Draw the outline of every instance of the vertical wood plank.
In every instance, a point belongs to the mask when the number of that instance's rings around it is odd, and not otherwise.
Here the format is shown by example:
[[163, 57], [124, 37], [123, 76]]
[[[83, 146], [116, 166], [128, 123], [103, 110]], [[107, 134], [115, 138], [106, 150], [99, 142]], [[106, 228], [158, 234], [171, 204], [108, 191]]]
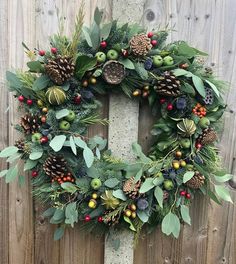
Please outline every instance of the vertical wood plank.
[[[5, 81], [5, 73], [7, 69], [8, 65], [8, 45], [7, 28], [8, 30], [7, 17], [8, 7], [6, 1], [0, 1], [0, 17], [1, 21], [0, 34], [0, 53], [2, 54], [0, 58], [0, 83], [1, 95], [0, 118], [1, 129], [0, 138], [0, 148], [1, 150], [8, 145], [8, 121], [9, 121], [8, 117], [8, 113], [6, 110], [8, 107], [8, 92], [6, 88]], [[8, 264], [8, 258], [9, 250], [8, 252], [9, 242], [9, 214], [8, 191], [8, 187], [6, 184], [4, 179], [1, 179], [0, 182], [0, 250], [1, 262]], [[1, 160], [0, 165], [1, 170], [6, 169], [6, 163]]]
[[[9, 264], [13, 264], [17, 263], [21, 264], [30, 263], [34, 264], [34, 249], [33, 216], [30, 180], [26, 179], [26, 185], [20, 188], [17, 181], [9, 185], [9, 241]], [[22, 51], [22, 41], [24, 41], [31, 46], [34, 42], [34, 35], [35, 31], [34, 24], [34, 10], [35, 12], [34, 2], [25, 0], [8, 0], [8, 28], [9, 50], [9, 62], [10, 68], [17, 68], [22, 69], [25, 64], [25, 57]], [[14, 124], [18, 122], [19, 114], [18, 116], [17, 104], [11, 95], [9, 100], [10, 112], [10, 123]], [[16, 138], [16, 133], [12, 125], [10, 126], [9, 133], [9, 142], [12, 146]]]

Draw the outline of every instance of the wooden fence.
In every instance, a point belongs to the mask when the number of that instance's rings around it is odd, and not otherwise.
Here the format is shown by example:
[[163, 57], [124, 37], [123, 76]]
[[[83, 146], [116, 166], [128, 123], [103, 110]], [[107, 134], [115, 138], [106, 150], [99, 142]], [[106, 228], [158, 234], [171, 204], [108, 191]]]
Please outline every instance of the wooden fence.
[[[135, 0], [85, 0], [86, 10], [85, 23], [90, 24], [96, 6], [104, 8], [107, 20], [112, 17], [113, 6], [119, 6], [120, 20], [127, 21], [140, 14], [139, 20], [150, 29], [158, 25], [162, 27], [167, 25], [177, 31], [171, 31], [169, 40], [185, 39], [198, 48], [206, 51], [210, 54], [208, 63], [222, 78], [230, 83], [231, 87], [226, 97], [230, 110], [225, 114], [224, 131], [221, 141], [221, 151], [224, 163], [231, 172], [235, 173], [236, 168], [235, 164], [236, 92], [236, 68], [236, 6], [234, 0]], [[98, 238], [82, 232], [77, 228], [66, 232], [65, 236], [61, 241], [53, 242], [53, 233], [54, 229], [40, 214], [42, 208], [32, 200], [30, 178], [22, 188], [17, 182], [7, 186], [4, 181], [0, 181], [0, 264], [100, 264], [104, 262], [104, 238]], [[69, 34], [73, 27], [75, 16], [80, 4], [80, 0], [0, 0], [0, 65], [1, 87], [0, 122], [0, 149], [12, 143], [17, 136], [11, 124], [17, 122], [18, 116], [17, 105], [5, 88], [5, 71], [9, 68], [24, 68], [25, 58], [21, 44], [23, 40], [31, 47], [46, 47], [48, 36], [57, 31], [57, 8], [66, 18], [66, 30]], [[221, 207], [207, 201], [195, 199], [191, 212], [193, 220], [192, 226], [184, 228], [178, 240], [166, 237], [158, 230], [150, 235], [143, 234], [140, 242], [135, 251], [134, 264], [178, 264], [182, 263], [213, 264], [217, 263], [228, 264], [236, 264], [236, 211], [234, 205], [225, 204]], [[139, 141], [146, 150], [151, 140], [149, 133], [153, 121], [147, 105], [141, 105], [139, 116]], [[89, 135], [97, 133], [107, 137], [107, 127], [96, 126], [90, 129]], [[102, 112], [103, 116], [108, 116], [108, 98], [101, 98], [104, 105]], [[233, 200], [236, 201], [236, 180], [231, 182]], [[1, 169], [5, 166], [1, 161]]]

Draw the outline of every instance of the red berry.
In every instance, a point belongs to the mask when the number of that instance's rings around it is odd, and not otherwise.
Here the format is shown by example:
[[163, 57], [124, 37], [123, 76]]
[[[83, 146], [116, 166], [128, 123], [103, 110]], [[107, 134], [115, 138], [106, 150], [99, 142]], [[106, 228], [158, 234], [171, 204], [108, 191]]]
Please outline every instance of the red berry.
[[46, 52], [43, 50], [39, 50], [38, 54], [41, 56], [44, 56]]
[[33, 177], [37, 177], [38, 175], [38, 171], [35, 170], [31, 172], [31, 176]]
[[161, 104], [163, 104], [167, 101], [166, 100], [165, 98], [161, 98], [160, 101]]
[[32, 99], [28, 99], [27, 101], [27, 105], [31, 106], [33, 104], [33, 100]]
[[20, 95], [18, 98], [19, 103], [20, 102], [23, 102], [25, 99], [23, 95]]
[[53, 47], [51, 49], [51, 53], [56, 54], [57, 52], [57, 48]]
[[153, 47], [157, 45], [157, 40], [152, 40], [151, 43]]
[[103, 222], [103, 220], [102, 216], [99, 216], [98, 218], [98, 222], [101, 223]]
[[181, 192], [180, 190], [180, 196], [185, 196], [186, 195], [186, 191], [182, 190]]
[[147, 36], [149, 37], [147, 38], [152, 38], [154, 34], [153, 32], [148, 32]]
[[107, 47], [107, 42], [106, 41], [102, 41], [100, 44], [100, 47], [104, 49]]
[[122, 56], [124, 57], [128, 57], [129, 53], [128, 50], [122, 49]]
[[167, 106], [167, 110], [169, 111], [173, 110], [173, 106], [170, 102]]
[[80, 104], [81, 102], [81, 95], [80, 94], [76, 94], [78, 95], [74, 97], [74, 100], [75, 104]]
[[84, 219], [86, 221], [84, 222], [89, 222], [91, 219], [92, 218], [88, 215], [86, 215]]
[[201, 149], [202, 148], [202, 144], [198, 142], [196, 142], [195, 146], [197, 149]]
[[190, 193], [186, 193], [185, 197], [187, 198], [185, 199], [190, 199], [191, 198], [191, 194]]
[[48, 141], [49, 140], [47, 136], [43, 136], [40, 140], [41, 144], [46, 144]]

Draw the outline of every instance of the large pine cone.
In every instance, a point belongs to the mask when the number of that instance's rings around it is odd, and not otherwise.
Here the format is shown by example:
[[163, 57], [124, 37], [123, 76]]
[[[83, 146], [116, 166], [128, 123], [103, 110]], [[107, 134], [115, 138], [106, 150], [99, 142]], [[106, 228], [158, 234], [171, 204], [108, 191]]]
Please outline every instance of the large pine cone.
[[47, 175], [52, 178], [52, 180], [58, 181], [58, 179], [63, 179], [63, 178], [67, 173], [67, 163], [65, 159], [61, 156], [57, 155], [59, 156], [50, 155], [45, 161], [43, 165], [43, 169], [46, 174]]
[[177, 79], [175, 75], [174, 75], [170, 72], [166, 71], [163, 75], [161, 79], [157, 81], [157, 83], [154, 87], [155, 90], [158, 94], [166, 96], [178, 96], [180, 93], [180, 88], [179, 90], [180, 85], [180, 81]]
[[207, 128], [205, 129], [204, 129], [201, 135], [197, 138], [197, 142], [201, 143], [203, 145], [211, 144], [217, 139], [217, 135], [215, 131], [214, 132], [213, 128]]
[[150, 38], [149, 38], [144, 34], [143, 33], [133, 36], [131, 40], [130, 41], [130, 46], [132, 51], [135, 56], [143, 56], [147, 55], [147, 54], [152, 47]]
[[41, 122], [38, 116], [39, 115], [31, 114], [33, 113], [28, 113], [21, 117], [21, 119], [20, 124], [26, 134], [33, 134], [37, 132], [38, 132], [39, 128], [40, 128]]
[[133, 177], [129, 178], [131, 179], [126, 180], [123, 186], [123, 190], [124, 192], [129, 198], [134, 199], [138, 198], [139, 196], [139, 191], [141, 184], [141, 180], [139, 180], [139, 181], [135, 183], [135, 178]]
[[111, 60], [107, 62], [106, 62], [103, 67], [103, 77], [107, 83], [112, 84], [117, 84], [121, 83], [125, 76], [125, 69], [124, 65], [117, 61]]
[[194, 189], [198, 189], [203, 186], [205, 181], [205, 177], [204, 176], [199, 173], [201, 172], [195, 171], [195, 173], [193, 177], [188, 181], [187, 180], [186, 185], [190, 188]]
[[52, 60], [48, 60], [47, 64], [45, 66], [45, 70], [53, 82], [59, 85], [63, 84], [63, 83], [71, 77], [73, 76], [75, 68], [75, 64], [73, 62], [72, 58], [64, 56], [65, 57], [59, 56]]

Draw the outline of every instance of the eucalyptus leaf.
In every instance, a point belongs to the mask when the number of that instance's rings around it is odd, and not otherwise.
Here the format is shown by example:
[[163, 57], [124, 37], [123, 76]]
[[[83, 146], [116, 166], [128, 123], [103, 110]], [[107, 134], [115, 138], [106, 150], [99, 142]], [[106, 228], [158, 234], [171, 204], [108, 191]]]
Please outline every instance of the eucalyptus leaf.
[[32, 89], [35, 91], [39, 91], [45, 89], [48, 85], [50, 81], [50, 78], [46, 75], [42, 75], [39, 77], [34, 81]]
[[153, 178], [147, 178], [141, 186], [141, 187], [139, 191], [141, 193], [145, 193], [149, 191], [150, 190], [155, 187], [155, 186], [153, 182]]
[[125, 68], [133, 70], [134, 69], [135, 69], [134, 63], [129, 59], [127, 58], [125, 59], [120, 59], [120, 61], [125, 67]]
[[77, 151], [76, 146], [74, 141], [74, 137], [72, 136], [70, 136], [70, 145], [71, 149], [75, 156], [76, 154], [77, 156]]
[[194, 175], [195, 174], [194, 171], [188, 171], [184, 174], [183, 179], [183, 183], [185, 183], [191, 179]]
[[155, 187], [154, 195], [160, 207], [163, 208], [163, 199], [164, 193], [162, 189], [158, 186]]
[[84, 141], [79, 137], [74, 137], [74, 141], [77, 146], [83, 149], [87, 147], [87, 145], [85, 141]]
[[28, 159], [28, 161], [27, 159], [24, 165], [24, 171], [30, 170], [34, 168], [38, 163], [38, 161], [36, 160], [32, 160]]
[[91, 149], [87, 147], [85, 147], [83, 151], [83, 155], [86, 165], [88, 168], [91, 167], [94, 161], [94, 155]]
[[6, 169], [7, 170], [2, 170], [0, 173], [0, 178], [5, 176], [7, 174], [8, 170]]
[[64, 228], [62, 227], [60, 227], [56, 229], [54, 233], [54, 237], [53, 235], [54, 238], [54, 241], [60, 240], [63, 236], [64, 234]]
[[119, 189], [118, 190], [114, 190], [113, 192], [113, 196], [123, 201], [126, 201], [127, 199], [127, 198], [124, 193], [123, 190]]
[[73, 184], [69, 182], [63, 182], [60, 186], [65, 190], [70, 193], [74, 193], [78, 190], [76, 186], [76, 185]]
[[78, 215], [77, 206], [76, 202], [72, 202], [74, 203], [70, 203], [66, 206], [65, 213], [65, 218], [66, 216], [65, 222], [66, 224], [70, 224], [73, 228], [74, 227], [74, 223], [78, 222]]
[[105, 40], [108, 38], [111, 30], [112, 25], [112, 21], [111, 23], [105, 24], [103, 26], [100, 31], [100, 41]]
[[163, 218], [161, 227], [164, 234], [169, 235], [172, 233], [176, 238], [178, 238], [180, 231], [180, 223], [179, 219], [176, 215], [171, 212], [170, 212]]
[[190, 225], [191, 225], [191, 219], [189, 213], [189, 207], [186, 207], [188, 206], [182, 204], [180, 207], [181, 213], [181, 214], [183, 221]]
[[111, 179], [107, 179], [104, 183], [105, 186], [109, 188], [113, 188], [117, 185], [119, 184], [119, 180], [116, 178], [109, 178]]
[[137, 210], [137, 215], [142, 222], [144, 223], [148, 222], [149, 218], [148, 213], [147, 215], [146, 211]]
[[17, 177], [18, 173], [18, 168], [19, 167], [15, 166], [10, 168], [9, 169], [6, 174], [5, 177], [6, 184], [7, 183], [9, 183], [13, 181]]
[[34, 161], [40, 159], [43, 155], [43, 151], [39, 151], [35, 152], [32, 152], [29, 157], [30, 160]]
[[100, 160], [101, 156], [101, 154], [99, 148], [96, 147], [96, 150], [95, 150], [97, 158]]
[[45, 211], [44, 211], [42, 215], [45, 217], [49, 217], [53, 216], [56, 210], [56, 208], [51, 207], [49, 208]]
[[200, 95], [204, 98], [206, 97], [206, 93], [205, 89], [204, 84], [201, 78], [195, 75], [193, 75], [192, 78], [193, 83], [196, 89]]
[[230, 174], [226, 174], [223, 176], [217, 176], [215, 175], [214, 177], [217, 182], [221, 183], [226, 182], [232, 179], [233, 177], [234, 176]]
[[0, 158], [4, 158], [9, 157], [17, 153], [18, 152], [18, 148], [14, 146], [10, 146], [4, 149], [0, 152]]
[[128, 223], [129, 224], [129, 228], [133, 231], [137, 231], [136, 230], [133, 224], [130, 219], [131, 218], [129, 218], [126, 216], [124, 216], [124, 221]]
[[57, 135], [59, 136], [55, 136], [51, 141], [49, 145], [55, 152], [57, 152], [61, 150], [65, 141], [66, 141], [66, 136], [64, 135]]
[[61, 109], [63, 110], [56, 111], [56, 119], [62, 119], [62, 118], [67, 116], [69, 114], [69, 110], [67, 109]]
[[215, 189], [216, 193], [219, 197], [220, 198], [228, 202], [234, 203], [233, 202], [231, 198], [229, 190], [224, 187], [225, 186], [219, 185], [215, 185]]

